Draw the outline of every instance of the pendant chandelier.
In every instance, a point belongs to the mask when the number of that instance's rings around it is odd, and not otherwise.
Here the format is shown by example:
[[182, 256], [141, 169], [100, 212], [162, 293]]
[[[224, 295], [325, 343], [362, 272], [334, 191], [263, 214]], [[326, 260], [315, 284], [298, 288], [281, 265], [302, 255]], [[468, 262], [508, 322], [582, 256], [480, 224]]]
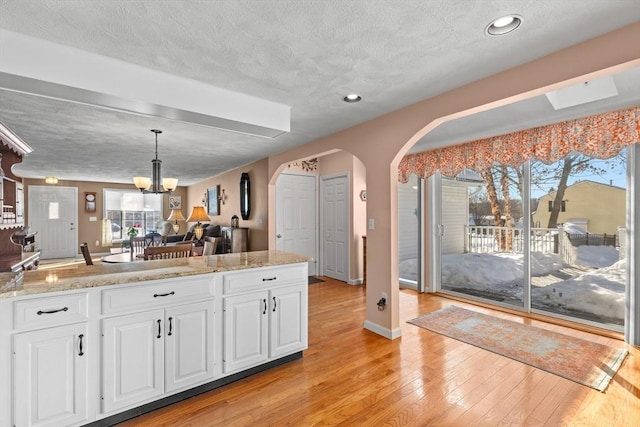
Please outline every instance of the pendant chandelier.
[[170, 193], [176, 189], [178, 181], [176, 178], [161, 178], [161, 165], [162, 161], [158, 159], [158, 134], [162, 133], [162, 130], [152, 129], [151, 130], [155, 135], [155, 159], [152, 160], [152, 178], [144, 177], [134, 177], [133, 180], [136, 187], [143, 193], [147, 194], [151, 193], [155, 194]]

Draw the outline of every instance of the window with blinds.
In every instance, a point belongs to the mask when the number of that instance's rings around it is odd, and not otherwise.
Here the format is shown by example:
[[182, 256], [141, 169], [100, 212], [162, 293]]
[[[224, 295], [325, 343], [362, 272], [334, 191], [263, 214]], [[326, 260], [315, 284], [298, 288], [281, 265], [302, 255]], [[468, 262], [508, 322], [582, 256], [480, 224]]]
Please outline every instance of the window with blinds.
[[111, 224], [112, 240], [116, 241], [128, 238], [127, 231], [131, 228], [137, 229], [137, 236], [143, 236], [151, 232], [156, 231], [156, 224], [163, 218], [162, 205], [162, 194], [142, 194], [140, 191], [132, 190], [104, 189], [104, 217], [110, 220]]

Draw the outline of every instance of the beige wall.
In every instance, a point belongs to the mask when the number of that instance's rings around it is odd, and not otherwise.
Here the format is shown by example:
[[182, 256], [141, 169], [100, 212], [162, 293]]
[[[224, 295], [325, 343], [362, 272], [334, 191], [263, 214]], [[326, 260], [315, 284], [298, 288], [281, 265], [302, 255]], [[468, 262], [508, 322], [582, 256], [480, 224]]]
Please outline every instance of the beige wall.
[[[87, 242], [91, 253], [98, 253], [109, 252], [110, 247], [105, 247], [94, 243], [101, 240], [102, 233], [101, 224], [104, 215], [103, 194], [103, 189], [126, 189], [137, 190], [134, 185], [95, 182], [73, 181], [59, 180], [57, 186], [70, 187], [75, 187], [78, 191], [78, 243]], [[28, 224], [28, 198], [29, 186], [34, 185], [46, 185], [42, 179], [23, 179], [25, 200], [25, 224]], [[96, 211], [93, 213], [87, 213], [84, 209], [84, 192], [96, 192]], [[186, 198], [187, 192], [186, 187], [178, 187], [173, 195], [182, 197], [183, 206]], [[163, 195], [163, 214], [165, 218], [169, 215], [168, 195]], [[90, 217], [96, 217], [98, 221], [89, 221]], [[180, 232], [185, 230], [184, 224]], [[187, 214], [183, 207], [183, 214]], [[78, 254], [81, 252], [78, 247]]]
[[[350, 191], [349, 212], [351, 213], [350, 224], [350, 261], [348, 279], [351, 284], [361, 283], [363, 276], [363, 247], [362, 236], [366, 234], [366, 202], [361, 200], [360, 193], [362, 190], [366, 190], [366, 170], [362, 162], [357, 158], [351, 154], [345, 151], [340, 151], [335, 153], [321, 157], [319, 163], [319, 170], [320, 178], [335, 175], [344, 174], [348, 174], [349, 178]], [[321, 206], [318, 208], [320, 213]]]
[[[397, 249], [397, 168], [400, 160], [417, 141], [440, 123], [512, 103], [580, 82], [640, 66], [640, 46], [637, 42], [640, 22], [626, 27], [439, 95], [269, 158], [269, 217], [275, 217], [275, 179], [285, 165], [295, 160], [315, 157], [339, 150], [349, 151], [361, 160], [367, 170], [367, 218], [375, 220], [375, 230], [367, 230], [367, 290], [365, 327], [391, 339], [401, 335], [400, 324]], [[379, 311], [376, 304], [382, 291], [388, 294], [387, 309]], [[269, 224], [269, 248], [275, 248], [275, 225]]]
[[[220, 185], [220, 190], [224, 189], [227, 198], [224, 204], [220, 203], [220, 215], [210, 217], [212, 223], [224, 226], [230, 225], [232, 216], [237, 215], [240, 219], [240, 227], [249, 227], [249, 243], [248, 247], [250, 251], [263, 250], [268, 249], [268, 239], [267, 235], [269, 219], [268, 215], [267, 178], [268, 163], [266, 158], [259, 161], [227, 172], [190, 186], [187, 193], [187, 203], [183, 202], [185, 219], [190, 214], [193, 206], [202, 205], [207, 189], [216, 185]], [[242, 220], [240, 213], [240, 198], [239, 193], [240, 179], [242, 172], [248, 172], [250, 179], [250, 195], [251, 211], [249, 220]]]
[[[566, 211], [559, 213], [557, 224], [562, 224], [574, 218], [584, 218], [588, 220], [587, 231], [594, 234], [617, 234], [617, 227], [625, 227], [626, 215], [626, 190], [621, 188], [589, 181], [583, 181], [567, 187], [564, 196]], [[537, 210], [533, 217], [535, 223], [539, 222], [542, 229], [547, 226], [550, 215], [547, 203], [555, 198], [555, 191], [540, 198]]]

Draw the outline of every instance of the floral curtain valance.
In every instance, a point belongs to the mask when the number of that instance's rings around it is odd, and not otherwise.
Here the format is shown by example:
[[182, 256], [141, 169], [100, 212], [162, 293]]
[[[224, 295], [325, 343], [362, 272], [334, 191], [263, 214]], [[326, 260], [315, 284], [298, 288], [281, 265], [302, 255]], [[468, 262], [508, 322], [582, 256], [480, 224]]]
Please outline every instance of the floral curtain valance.
[[399, 181], [405, 183], [413, 172], [424, 180], [438, 171], [447, 176], [455, 176], [466, 168], [482, 171], [487, 169], [496, 163], [514, 167], [518, 167], [531, 158], [548, 164], [554, 163], [574, 151], [594, 158], [605, 159], [615, 156], [628, 145], [640, 142], [640, 106], [547, 125], [425, 152], [404, 156], [398, 168]]

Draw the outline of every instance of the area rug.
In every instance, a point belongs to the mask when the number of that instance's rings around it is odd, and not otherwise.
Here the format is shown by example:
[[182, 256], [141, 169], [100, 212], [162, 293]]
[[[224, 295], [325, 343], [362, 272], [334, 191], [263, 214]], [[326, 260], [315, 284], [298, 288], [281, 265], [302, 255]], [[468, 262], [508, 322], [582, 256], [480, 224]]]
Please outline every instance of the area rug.
[[593, 388], [600, 391], [604, 390], [621, 365], [628, 352], [624, 349], [619, 349], [543, 329], [506, 320], [464, 309], [456, 306], [449, 306], [442, 309], [408, 321], [409, 323], [510, 358]]

